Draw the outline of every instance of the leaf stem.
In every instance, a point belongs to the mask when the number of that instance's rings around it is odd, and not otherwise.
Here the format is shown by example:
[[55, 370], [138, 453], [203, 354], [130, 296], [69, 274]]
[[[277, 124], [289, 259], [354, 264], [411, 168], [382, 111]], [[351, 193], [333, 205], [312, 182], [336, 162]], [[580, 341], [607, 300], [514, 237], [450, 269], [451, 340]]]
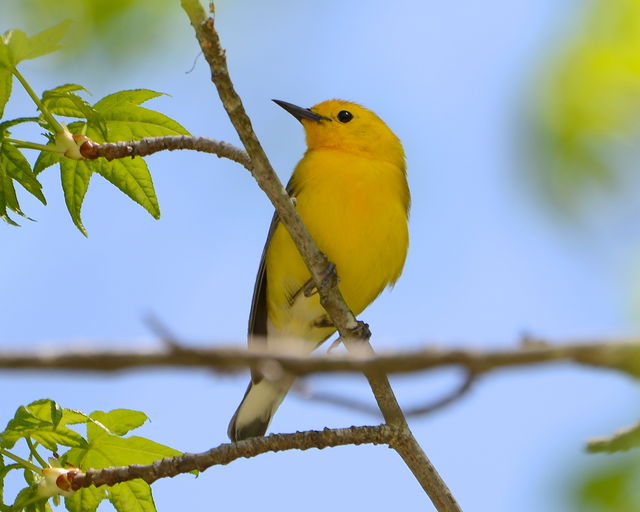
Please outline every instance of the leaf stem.
[[37, 95], [23, 76], [15, 66], [12, 71], [15, 77], [16, 77], [38, 108], [48, 122], [53, 133], [60, 133], [64, 131], [63, 126], [59, 123], [42, 103]]
[[12, 453], [5, 449], [0, 448], [0, 454], [5, 456], [9, 458], [18, 463], [24, 467], [38, 474], [42, 475], [42, 469], [31, 462], [24, 459]]
[[21, 148], [31, 149], [59, 153], [59, 150], [57, 150], [55, 145], [44, 145], [16, 139], [7, 138], [3, 140], [14, 145]]
[[31, 453], [31, 454], [37, 461], [42, 467], [47, 467], [49, 466], [40, 455], [37, 451], [36, 447], [32, 441], [29, 437], [26, 437], [25, 439]]

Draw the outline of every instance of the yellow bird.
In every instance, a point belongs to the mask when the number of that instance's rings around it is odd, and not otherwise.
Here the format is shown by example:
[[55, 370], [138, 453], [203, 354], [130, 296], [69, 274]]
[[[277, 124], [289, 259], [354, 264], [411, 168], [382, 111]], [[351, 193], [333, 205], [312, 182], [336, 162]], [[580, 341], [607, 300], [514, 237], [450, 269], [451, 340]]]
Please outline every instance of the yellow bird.
[[[296, 209], [318, 246], [335, 265], [339, 279], [339, 288], [352, 312], [357, 316], [388, 286], [393, 285], [402, 272], [408, 247], [408, 216], [410, 201], [404, 152], [400, 140], [375, 113], [357, 104], [339, 100], [329, 100], [307, 109], [283, 101], [273, 100], [301, 122], [306, 132], [307, 151], [296, 167], [287, 187], [289, 194], [295, 199]], [[316, 294], [308, 293], [313, 289], [310, 274], [284, 226], [274, 216], [263, 253], [255, 285], [249, 324], [249, 345], [308, 354], [335, 332]], [[228, 434], [232, 442], [264, 435], [274, 414], [294, 380], [291, 375], [252, 372], [252, 379], [242, 401], [229, 424]]]

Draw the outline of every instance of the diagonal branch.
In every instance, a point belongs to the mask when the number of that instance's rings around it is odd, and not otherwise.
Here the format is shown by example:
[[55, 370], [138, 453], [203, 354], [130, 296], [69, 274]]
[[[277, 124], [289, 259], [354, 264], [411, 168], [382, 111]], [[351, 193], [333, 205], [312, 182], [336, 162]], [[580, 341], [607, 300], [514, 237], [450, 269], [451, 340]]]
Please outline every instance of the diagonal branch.
[[[181, 3], [191, 22], [204, 55], [210, 66], [213, 81], [226, 111], [251, 159], [254, 178], [272, 202], [282, 223], [288, 231], [309, 270], [320, 297], [321, 303], [349, 350], [364, 347], [368, 352], [374, 353], [368, 342], [370, 334], [367, 324], [357, 321], [347, 306], [337, 286], [337, 278], [334, 267], [320, 251], [300, 219], [289, 196], [273, 169], [252, 127], [251, 122], [234, 87], [229, 75], [225, 54], [214, 26], [214, 18], [207, 18], [199, 0], [182, 0]], [[445, 483], [435, 469], [411, 433], [390, 385], [385, 375], [366, 373], [368, 380], [386, 422], [403, 428], [407, 434], [407, 441], [394, 446], [439, 511], [460, 511], [459, 507]]]
[[187, 453], [174, 457], [162, 459], [148, 465], [135, 465], [105, 468], [100, 470], [90, 469], [85, 473], [79, 472], [71, 476], [73, 489], [77, 490], [84, 487], [106, 485], [110, 486], [123, 482], [139, 478], [150, 484], [161, 478], [172, 477], [195, 470], [202, 471], [216, 465], [226, 465], [240, 458], [251, 458], [267, 452], [277, 452], [287, 450], [305, 450], [313, 448], [321, 449], [335, 446], [368, 444], [393, 446], [403, 443], [406, 435], [401, 429], [386, 425], [332, 429], [326, 428], [321, 431], [308, 431], [291, 434], [274, 434], [264, 437], [257, 437], [235, 443], [226, 443], [202, 453]]

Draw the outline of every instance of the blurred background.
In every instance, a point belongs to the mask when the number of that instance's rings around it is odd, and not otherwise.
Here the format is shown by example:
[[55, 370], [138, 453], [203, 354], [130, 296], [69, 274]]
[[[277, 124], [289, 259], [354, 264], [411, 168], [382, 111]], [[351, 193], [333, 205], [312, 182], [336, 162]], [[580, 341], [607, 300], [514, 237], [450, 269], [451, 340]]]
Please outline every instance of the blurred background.
[[[562, 343], [581, 337], [614, 338], [638, 335], [640, 298], [640, 185], [637, 172], [640, 98], [640, 0], [487, 0], [483, 2], [410, 1], [324, 2], [221, 0], [217, 5], [217, 25], [227, 52], [231, 74], [276, 169], [284, 181], [305, 149], [301, 126], [269, 100], [276, 98], [307, 106], [334, 97], [360, 102], [377, 112], [404, 141], [413, 198], [410, 253], [402, 279], [361, 316], [372, 327], [375, 347], [393, 351], [428, 344], [482, 349], [514, 346], [524, 333]], [[65, 209], [57, 167], [42, 173], [47, 208], [23, 193], [22, 208], [38, 222], [23, 221], [20, 229], [1, 224], [0, 350], [158, 345], [142, 317], [152, 312], [182, 339], [193, 344], [243, 343], [253, 284], [272, 209], [247, 172], [235, 164], [206, 155], [185, 152], [154, 155], [148, 159], [163, 214], [158, 222], [97, 175], [93, 178], [82, 213], [88, 240], [75, 229]], [[583, 453], [586, 438], [607, 434], [638, 420], [638, 383], [617, 373], [560, 364], [500, 371], [483, 378], [468, 395], [443, 411], [411, 420], [411, 427], [465, 511], [631, 511], [640, 510], [638, 453], [598, 457]], [[0, 29], [21, 28], [32, 34], [68, 17], [76, 20], [65, 51], [24, 64], [21, 69], [38, 92], [68, 82], [84, 84], [92, 93], [91, 102], [120, 89], [149, 88], [169, 94], [147, 105], [173, 117], [193, 133], [238, 143], [210, 82], [209, 73], [178, 0], [6, 0], [0, 3]], [[425, 510], [425, 495], [394, 452], [378, 447], [344, 447], [330, 450], [271, 454], [207, 471], [196, 480], [191, 475], [156, 483], [153, 488], [159, 510], [185, 509], [378, 510]], [[139, 433], [183, 451], [203, 451], [226, 440], [226, 425], [244, 391], [247, 376], [219, 377], [204, 371], [164, 370], [109, 375], [7, 372], [0, 373], [0, 422], [8, 421], [18, 406], [44, 396], [83, 411], [129, 408], [145, 411], [152, 419]], [[375, 423], [377, 418], [289, 396], [274, 419], [273, 432]], [[392, 379], [401, 403], [408, 406], [434, 399], [456, 386], [462, 376], [445, 369], [423, 375]], [[363, 377], [312, 378], [305, 383], [312, 391], [330, 391], [373, 404]], [[4, 117], [33, 115], [33, 106], [17, 85]], [[15, 134], [39, 142], [39, 132]]]

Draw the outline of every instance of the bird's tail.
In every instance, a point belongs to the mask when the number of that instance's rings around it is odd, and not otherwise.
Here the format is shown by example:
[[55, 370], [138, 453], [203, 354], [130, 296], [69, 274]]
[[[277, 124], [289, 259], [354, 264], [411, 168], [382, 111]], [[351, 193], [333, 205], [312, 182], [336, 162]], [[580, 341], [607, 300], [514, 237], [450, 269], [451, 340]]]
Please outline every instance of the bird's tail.
[[250, 383], [240, 404], [230, 422], [227, 433], [231, 441], [235, 442], [265, 434], [272, 418], [293, 383], [293, 378], [280, 379], [276, 382], [263, 378], [259, 381]]

